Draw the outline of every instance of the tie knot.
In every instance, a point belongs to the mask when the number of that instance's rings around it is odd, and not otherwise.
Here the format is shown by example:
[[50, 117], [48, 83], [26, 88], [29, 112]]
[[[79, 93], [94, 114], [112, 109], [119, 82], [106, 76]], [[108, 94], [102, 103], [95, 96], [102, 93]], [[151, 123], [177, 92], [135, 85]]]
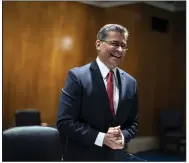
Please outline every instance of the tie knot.
[[111, 70], [110, 70], [108, 74], [108, 78], [112, 78], [114, 72]]
[[113, 73], [114, 73], [112, 69], [111, 71], [110, 69], [109, 74], [113, 75]]

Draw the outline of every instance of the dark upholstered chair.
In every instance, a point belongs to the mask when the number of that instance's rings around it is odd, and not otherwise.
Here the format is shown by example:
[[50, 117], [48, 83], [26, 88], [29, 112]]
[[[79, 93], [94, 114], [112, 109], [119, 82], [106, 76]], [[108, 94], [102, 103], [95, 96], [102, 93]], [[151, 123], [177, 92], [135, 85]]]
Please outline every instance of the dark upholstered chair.
[[5, 130], [3, 133], [3, 139], [2, 143], [3, 147], [2, 151], [3, 155], [3, 161], [61, 161], [62, 157], [62, 149], [61, 142], [58, 130], [54, 128], [50, 127], [38, 126], [24, 126], [20, 127], [17, 127]]
[[41, 125], [41, 121], [40, 112], [38, 110], [34, 109], [25, 109], [21, 110], [17, 110], [15, 114], [15, 126], [26, 126]]
[[173, 144], [177, 146], [176, 151], [178, 154], [180, 151], [180, 147], [184, 145], [182, 143], [184, 139], [185, 141], [186, 136], [184, 132], [182, 130], [181, 116], [179, 110], [177, 109], [162, 109], [160, 113], [160, 149], [165, 152], [168, 151], [170, 152], [167, 147], [168, 143], [169, 145]]

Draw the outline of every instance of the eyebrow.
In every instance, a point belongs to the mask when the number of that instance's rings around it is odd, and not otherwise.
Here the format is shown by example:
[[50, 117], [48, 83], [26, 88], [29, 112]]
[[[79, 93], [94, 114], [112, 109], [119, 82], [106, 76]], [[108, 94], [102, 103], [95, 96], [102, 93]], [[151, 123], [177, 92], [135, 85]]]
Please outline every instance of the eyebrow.
[[115, 40], [106, 40], [110, 42], [114, 42], [125, 43], [126, 45], [126, 42], [120, 41], [122, 42]]

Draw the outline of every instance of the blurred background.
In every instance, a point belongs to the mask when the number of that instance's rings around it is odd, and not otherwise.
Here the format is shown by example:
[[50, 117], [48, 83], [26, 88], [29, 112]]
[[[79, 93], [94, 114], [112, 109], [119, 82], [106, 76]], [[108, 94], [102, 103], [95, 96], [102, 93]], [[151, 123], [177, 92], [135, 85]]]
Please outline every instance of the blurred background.
[[[161, 132], [161, 126], [166, 127], [165, 122], [161, 119], [166, 119], [173, 127], [175, 124], [177, 131], [180, 130], [185, 134], [186, 130], [186, 1], [150, 2], [90, 2], [85, 1], [81, 2], [13, 2], [3, 1], [3, 109], [3, 130], [15, 126], [15, 111], [33, 108], [40, 112], [40, 120], [46, 125], [55, 126], [60, 92], [65, 83], [67, 75], [69, 69], [91, 62], [97, 58], [95, 46], [96, 36], [99, 30], [103, 25], [112, 23], [121, 24], [129, 30], [128, 50], [124, 60], [120, 67], [137, 79], [139, 92], [139, 132], [137, 138], [131, 141], [128, 145], [128, 151], [135, 153], [159, 149], [161, 146], [160, 137], [165, 136], [165, 132]], [[173, 135], [175, 141], [185, 146], [185, 138]], [[166, 117], [162, 111], [169, 110]], [[185, 156], [185, 149], [181, 149], [181, 153]]]

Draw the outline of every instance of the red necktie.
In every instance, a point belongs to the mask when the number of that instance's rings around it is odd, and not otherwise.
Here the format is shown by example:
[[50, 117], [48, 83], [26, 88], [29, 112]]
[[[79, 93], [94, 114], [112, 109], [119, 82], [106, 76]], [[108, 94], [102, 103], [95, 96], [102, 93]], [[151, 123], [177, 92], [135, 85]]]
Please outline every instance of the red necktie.
[[107, 86], [107, 92], [109, 100], [110, 108], [110, 109], [112, 113], [114, 117], [115, 115], [114, 107], [113, 98], [113, 71], [111, 71], [108, 73]]

